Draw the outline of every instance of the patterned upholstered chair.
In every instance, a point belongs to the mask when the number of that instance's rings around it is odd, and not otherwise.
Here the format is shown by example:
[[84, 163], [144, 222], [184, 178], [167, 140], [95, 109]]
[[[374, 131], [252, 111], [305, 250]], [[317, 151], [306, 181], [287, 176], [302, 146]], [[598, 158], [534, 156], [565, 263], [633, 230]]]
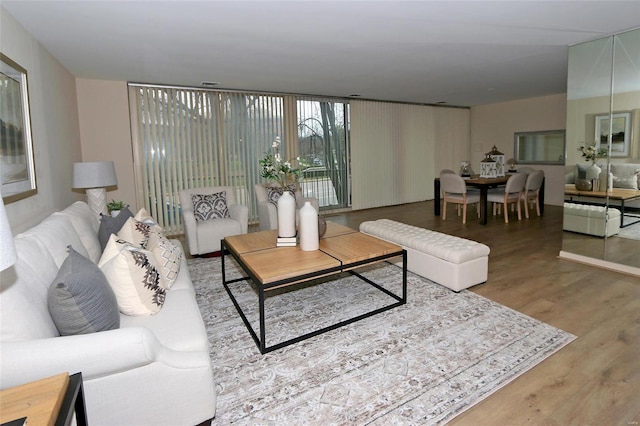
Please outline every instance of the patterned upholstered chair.
[[[282, 192], [278, 184], [257, 184], [254, 186], [258, 207], [259, 231], [277, 229], [278, 225], [277, 220], [277, 200]], [[319, 202], [317, 198], [311, 197], [303, 197], [302, 192], [298, 189], [294, 194], [296, 201], [296, 224], [298, 221], [298, 210], [304, 205], [305, 201], [309, 201], [318, 212], [319, 210]]]
[[179, 192], [186, 240], [191, 255], [198, 255], [220, 251], [222, 239], [227, 236], [242, 234], [246, 234], [248, 227], [248, 207], [236, 203], [234, 191], [232, 187], [210, 187], [204, 188], [185, 189]]

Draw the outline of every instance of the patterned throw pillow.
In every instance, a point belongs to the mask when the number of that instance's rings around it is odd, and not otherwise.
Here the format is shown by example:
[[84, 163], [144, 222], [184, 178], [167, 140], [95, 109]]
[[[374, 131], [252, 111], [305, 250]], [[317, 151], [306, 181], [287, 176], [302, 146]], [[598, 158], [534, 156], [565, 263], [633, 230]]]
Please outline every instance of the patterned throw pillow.
[[226, 218], [230, 217], [226, 200], [226, 191], [212, 194], [192, 194], [192, 200], [194, 207], [194, 214], [196, 221], [204, 221], [222, 218]]
[[[269, 202], [273, 204], [277, 207], [277, 203], [284, 191], [282, 187], [278, 186], [267, 186], [265, 187], [267, 194], [267, 198]], [[295, 188], [288, 187], [290, 188], [285, 189], [293, 195], [295, 199]]]
[[160, 285], [166, 289], [170, 289], [175, 282], [179, 273], [183, 254], [182, 249], [168, 240], [165, 236], [158, 232], [150, 231], [147, 248], [155, 257], [157, 267], [161, 274]]
[[120, 319], [116, 297], [104, 274], [97, 265], [77, 252], [70, 245], [68, 257], [61, 266], [57, 275], [49, 288], [48, 295], [48, 307], [52, 318], [61, 336], [84, 334], [120, 328]]
[[113, 234], [109, 240], [101, 258], [99, 264], [116, 296], [120, 313], [133, 316], [152, 315], [159, 312], [165, 302], [166, 290], [160, 286], [161, 276], [156, 265], [155, 257], [151, 252], [119, 239]]
[[116, 234], [118, 238], [146, 249], [150, 233], [151, 232], [162, 232], [162, 228], [158, 225], [151, 225], [137, 220], [133, 217], [130, 217]]
[[639, 189], [638, 184], [639, 184], [638, 180], [638, 176], [640, 172], [639, 172], [631, 176], [626, 176], [620, 177], [613, 175], [613, 188], [630, 189], [637, 190]]

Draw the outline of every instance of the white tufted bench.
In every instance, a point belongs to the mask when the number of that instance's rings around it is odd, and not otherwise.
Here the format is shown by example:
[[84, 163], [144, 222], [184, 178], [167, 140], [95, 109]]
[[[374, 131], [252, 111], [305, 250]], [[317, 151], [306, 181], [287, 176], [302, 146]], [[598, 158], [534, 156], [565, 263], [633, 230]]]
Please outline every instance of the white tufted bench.
[[605, 224], [605, 215], [607, 210], [604, 206], [573, 203], [565, 203], [563, 213], [563, 230], [568, 231], [575, 232], [602, 237], [616, 235], [620, 231], [621, 215], [619, 210], [611, 207], [608, 210], [609, 217]]
[[360, 231], [365, 233], [402, 246], [407, 252], [407, 269], [430, 280], [447, 287], [457, 292], [474, 285], [486, 282], [488, 274], [488, 257], [490, 250], [488, 246], [474, 241], [385, 219], [363, 222], [360, 226]]

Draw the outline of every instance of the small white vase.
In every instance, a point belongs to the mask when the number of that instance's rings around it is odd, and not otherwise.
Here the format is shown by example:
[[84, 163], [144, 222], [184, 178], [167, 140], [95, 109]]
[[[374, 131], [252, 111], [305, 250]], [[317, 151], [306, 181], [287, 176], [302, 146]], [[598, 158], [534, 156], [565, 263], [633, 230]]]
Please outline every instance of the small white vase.
[[613, 175], [611, 172], [607, 173], [605, 168], [600, 174], [599, 177], [599, 191], [604, 192], [612, 189], [613, 187]]
[[308, 200], [300, 210], [300, 248], [304, 251], [313, 251], [319, 249], [318, 216], [318, 213]]
[[295, 218], [296, 214], [295, 210], [296, 206], [295, 199], [289, 191], [284, 191], [278, 200], [277, 204], [278, 222], [278, 237], [294, 237], [296, 234], [296, 223]]
[[601, 172], [601, 168], [594, 163], [590, 167], [586, 168], [586, 174], [585, 178], [590, 181], [594, 179], [598, 179]]
[[120, 214], [121, 210], [112, 210], [110, 214], [112, 218], [113, 217], [117, 217]]

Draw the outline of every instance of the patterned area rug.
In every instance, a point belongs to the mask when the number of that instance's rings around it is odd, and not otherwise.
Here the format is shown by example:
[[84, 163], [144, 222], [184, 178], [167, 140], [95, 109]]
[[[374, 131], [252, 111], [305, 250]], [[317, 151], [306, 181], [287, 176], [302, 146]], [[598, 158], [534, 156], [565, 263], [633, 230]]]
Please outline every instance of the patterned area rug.
[[[191, 259], [189, 265], [199, 304], [209, 335], [214, 376], [218, 386], [217, 413], [213, 424], [315, 424], [319, 425], [410, 424], [443, 424], [488, 396], [574, 340], [574, 336], [467, 291], [458, 294], [409, 272], [407, 304], [262, 356], [221, 284], [220, 259]], [[280, 291], [266, 299], [267, 341], [269, 345], [391, 303], [392, 299], [356, 277], [345, 275], [340, 278]], [[362, 270], [362, 273], [396, 294], [400, 293], [401, 269], [388, 263]], [[233, 284], [232, 291], [257, 331], [258, 298], [255, 290], [245, 282]], [[230, 277], [241, 276], [233, 265], [226, 270]]]
[[[619, 233], [616, 235], [619, 237], [630, 239], [640, 240], [640, 223], [637, 223], [620, 229]], [[638, 219], [637, 217], [633, 217], [625, 217], [625, 221], [634, 221]]]

